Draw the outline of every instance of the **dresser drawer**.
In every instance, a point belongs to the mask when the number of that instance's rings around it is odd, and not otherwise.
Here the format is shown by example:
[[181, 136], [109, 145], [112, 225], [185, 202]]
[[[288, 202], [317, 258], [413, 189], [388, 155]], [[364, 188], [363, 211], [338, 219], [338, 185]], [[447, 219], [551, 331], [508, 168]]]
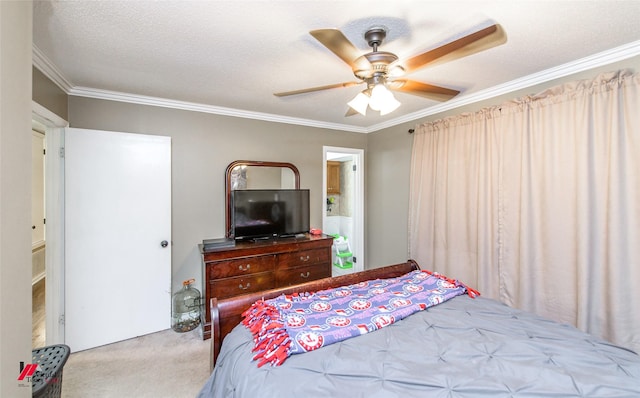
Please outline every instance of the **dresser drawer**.
[[288, 253], [278, 254], [278, 269], [322, 263], [330, 263], [331, 259], [331, 253], [330, 249], [323, 248], [321, 249], [314, 249]]
[[220, 279], [211, 281], [209, 285], [210, 289], [210, 297], [216, 297], [220, 299], [253, 292], [275, 288], [275, 276], [273, 272], [264, 272], [251, 275]]
[[325, 262], [324, 264], [317, 264], [290, 268], [278, 269], [276, 272], [276, 277], [278, 286], [286, 286], [309, 282], [309, 281], [323, 278], [331, 276], [331, 266], [329, 262]]
[[268, 255], [266, 256], [257, 256], [216, 262], [207, 264], [208, 270], [208, 276], [209, 280], [237, 276], [246, 275], [263, 272], [273, 271], [275, 264], [275, 255]]

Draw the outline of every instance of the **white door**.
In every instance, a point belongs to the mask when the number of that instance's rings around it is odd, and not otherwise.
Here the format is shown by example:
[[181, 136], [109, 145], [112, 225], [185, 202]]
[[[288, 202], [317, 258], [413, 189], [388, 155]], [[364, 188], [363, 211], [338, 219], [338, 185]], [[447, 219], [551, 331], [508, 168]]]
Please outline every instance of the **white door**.
[[65, 342], [74, 352], [170, 328], [171, 290], [171, 137], [109, 132], [69, 128], [65, 130]]

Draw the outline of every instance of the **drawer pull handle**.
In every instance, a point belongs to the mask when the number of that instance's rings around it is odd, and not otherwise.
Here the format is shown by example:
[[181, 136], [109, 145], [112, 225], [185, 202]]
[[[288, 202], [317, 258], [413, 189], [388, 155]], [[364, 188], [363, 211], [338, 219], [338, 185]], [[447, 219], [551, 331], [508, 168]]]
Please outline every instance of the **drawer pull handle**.
[[310, 272], [307, 271], [306, 274], [301, 273], [300, 276], [303, 278], [308, 278], [310, 276]]
[[239, 284], [239, 289], [243, 290], [247, 290], [250, 286], [250, 282], [249, 282], [245, 285], [247, 286], [243, 286], [243, 284]]
[[301, 256], [300, 259], [300, 261], [306, 262], [310, 260], [310, 256], [308, 255], [305, 257]]
[[240, 266], [238, 267], [240, 271], [249, 271], [250, 269], [250, 264], [247, 264], [246, 267], [243, 267], [242, 265], [238, 265]]

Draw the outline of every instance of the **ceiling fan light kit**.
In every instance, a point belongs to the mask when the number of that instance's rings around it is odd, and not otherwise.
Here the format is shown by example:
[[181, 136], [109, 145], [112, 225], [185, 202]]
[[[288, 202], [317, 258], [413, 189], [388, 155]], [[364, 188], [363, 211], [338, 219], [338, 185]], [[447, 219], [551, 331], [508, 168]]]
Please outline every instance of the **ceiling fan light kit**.
[[[378, 27], [369, 29], [363, 36], [373, 51], [363, 54], [337, 29], [326, 29], [312, 30], [310, 34], [352, 68], [352, 72], [359, 81], [342, 83], [273, 94], [277, 96], [287, 96], [329, 89], [353, 86], [359, 84], [366, 83], [367, 87], [347, 104], [351, 109], [364, 116], [368, 107], [385, 115], [391, 113], [401, 105], [390, 90], [416, 95], [439, 101], [446, 101], [456, 96], [460, 91], [406, 79], [396, 79], [399, 77], [413, 72], [423, 67], [440, 62], [446, 62], [486, 50], [506, 42], [506, 35], [500, 25], [494, 24], [441, 46], [401, 61], [394, 53], [377, 50], [386, 36], [386, 29]], [[345, 116], [350, 116], [357, 113], [349, 110]]]
[[366, 111], [369, 104], [369, 95], [366, 94], [365, 91], [358, 93], [348, 104], [348, 106], [362, 115], [366, 115]]
[[362, 115], [366, 115], [367, 106], [368, 107], [375, 111], [379, 111], [381, 116], [392, 112], [400, 106], [401, 104], [383, 83], [375, 84], [372, 89], [368, 89], [360, 93], [352, 100], [347, 104], [353, 109]]
[[372, 94], [369, 103], [369, 107], [374, 110], [380, 111], [380, 115], [385, 115], [393, 111], [398, 108], [401, 104], [386, 87], [385, 85], [381, 84], [375, 86], [372, 90]]

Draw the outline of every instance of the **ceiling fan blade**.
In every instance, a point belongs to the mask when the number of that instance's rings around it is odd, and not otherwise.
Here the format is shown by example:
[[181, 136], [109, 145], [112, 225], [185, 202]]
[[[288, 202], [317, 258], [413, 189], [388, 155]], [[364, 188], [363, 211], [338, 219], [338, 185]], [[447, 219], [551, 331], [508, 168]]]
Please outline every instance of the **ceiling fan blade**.
[[355, 70], [366, 70], [371, 68], [371, 64], [366, 58], [362, 57], [360, 52], [344, 35], [339, 29], [319, 29], [317, 30], [310, 31], [310, 34], [336, 55]]
[[447, 101], [459, 94], [459, 91], [411, 80], [399, 79], [387, 83], [388, 88], [392, 90], [420, 96], [437, 101]]
[[280, 97], [307, 93], [324, 90], [337, 88], [341, 88], [352, 87], [363, 83], [354, 81], [352, 82], [348, 82], [340, 83], [329, 85], [297, 90], [291, 91], [286, 92], [274, 93], [274, 95]]
[[467, 56], [505, 43], [507, 40], [506, 34], [498, 23], [434, 49], [410, 58], [406, 60], [399, 60], [390, 65], [389, 69], [396, 65], [401, 65], [406, 74], [426, 66], [449, 61]]

